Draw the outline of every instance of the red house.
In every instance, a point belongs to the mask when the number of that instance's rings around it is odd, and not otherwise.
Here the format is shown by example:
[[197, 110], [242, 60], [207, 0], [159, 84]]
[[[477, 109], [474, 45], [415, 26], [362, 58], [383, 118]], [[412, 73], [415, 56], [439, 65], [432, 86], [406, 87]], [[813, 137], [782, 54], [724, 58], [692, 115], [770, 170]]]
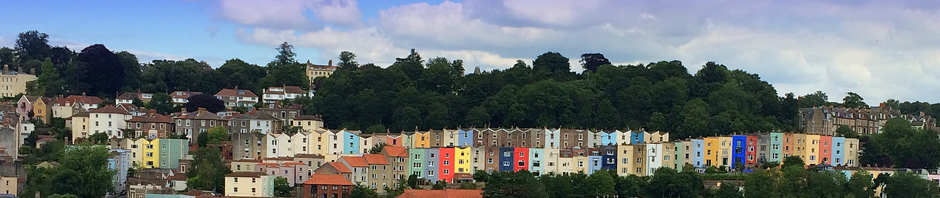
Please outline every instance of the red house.
[[747, 166], [754, 167], [759, 165], [758, 162], [758, 157], [757, 150], [759, 138], [755, 135], [747, 135], [746, 138], [747, 143], [746, 144], [746, 157], [745, 161]]
[[445, 147], [439, 149], [439, 156], [440, 154], [439, 162], [440, 166], [439, 171], [440, 173], [437, 179], [449, 182], [449, 183], [453, 183], [455, 164], [456, 163], [455, 158], [455, 148], [451, 147]]
[[830, 157], [832, 155], [831, 150], [832, 152], [832, 137], [830, 136], [820, 136], [819, 149], [817, 156], [819, 157], [819, 164], [832, 164]]
[[513, 171], [528, 170], [529, 158], [529, 152], [528, 148], [524, 147], [515, 147], [513, 151], [517, 154], [515, 155], [514, 156], [514, 162], [515, 162]]
[[349, 196], [354, 186], [351, 182], [345, 179], [342, 175], [330, 174], [329, 175], [323, 174], [313, 174], [303, 185], [303, 190], [302, 194], [304, 198], [343, 198]]

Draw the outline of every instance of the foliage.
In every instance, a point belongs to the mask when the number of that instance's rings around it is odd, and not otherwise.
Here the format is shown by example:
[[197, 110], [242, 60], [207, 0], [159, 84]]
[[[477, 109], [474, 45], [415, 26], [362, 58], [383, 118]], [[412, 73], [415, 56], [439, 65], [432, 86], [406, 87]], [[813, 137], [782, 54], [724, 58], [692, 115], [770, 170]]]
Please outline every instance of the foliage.
[[88, 139], [92, 144], [104, 145], [109, 143], [109, 138], [106, 133], [96, 133], [89, 136]]
[[373, 145], [368, 151], [369, 154], [380, 154], [384, 148], [387, 144], [385, 142], [381, 142], [383, 143]]
[[284, 41], [277, 49], [278, 53], [275, 60], [267, 64], [265, 68], [267, 73], [264, 77], [260, 79], [260, 87], [281, 86], [287, 85], [298, 86], [304, 89], [309, 88], [309, 80], [306, 76], [306, 65], [299, 63], [295, 60], [296, 55], [293, 51], [293, 46]]
[[468, 182], [464, 182], [466, 183], [461, 183], [459, 189], [478, 189], [478, 187], [476, 183]]
[[692, 197], [702, 192], [704, 188], [704, 185], [700, 177], [699, 177], [693, 172], [684, 172], [678, 173], [673, 169], [665, 167], [656, 170], [652, 178], [651, 177], [646, 188], [649, 195], [655, 197]]
[[442, 190], [447, 188], [447, 182], [445, 181], [436, 181], [432, 186], [432, 190]]
[[805, 162], [803, 161], [802, 157], [798, 156], [789, 156], [784, 158], [782, 167], [780, 168], [785, 168], [791, 166], [796, 166], [801, 167], [801, 168], [805, 166]]
[[[408, 177], [407, 182], [408, 187], [412, 188], [413, 189], [417, 189], [418, 180], [417, 175], [416, 175], [413, 174]], [[484, 174], [486, 173], [484, 172], [483, 172]]]
[[48, 44], [48, 39], [49, 35], [45, 33], [42, 33], [36, 30], [32, 30], [20, 33], [19, 32], [15, 45], [16, 55], [19, 59], [21, 64], [22, 63], [29, 60], [40, 60], [45, 58], [49, 54], [47, 54], [51, 47]]
[[63, 151], [61, 146], [57, 152], [62, 152], [60, 159], [56, 160], [59, 165], [54, 167], [46, 168], [31, 166], [27, 168], [28, 177], [26, 190], [23, 194], [27, 197], [32, 197], [37, 191], [42, 195], [51, 195], [60, 194], [60, 196], [66, 196], [69, 194], [79, 197], [102, 197], [107, 193], [113, 191], [112, 181], [114, 172], [108, 168], [108, 159], [110, 155], [106, 147], [95, 145], [84, 145], [80, 146], [75, 146]]
[[938, 188], [937, 183], [920, 178], [917, 174], [906, 172], [899, 172], [890, 176], [890, 177], [885, 184], [884, 193], [887, 197], [934, 197], [932, 198], [940, 197], [940, 188]]
[[171, 97], [167, 93], [158, 92], [153, 95], [150, 102], [146, 104], [146, 108], [153, 109], [158, 113], [165, 115], [175, 111], [173, 111], [173, 102]]
[[201, 148], [205, 147], [209, 144], [210, 138], [208, 132], [200, 132], [198, 133], [197, 142], [197, 147]]
[[32, 95], [40, 95], [49, 97], [64, 93], [63, 92], [63, 81], [60, 76], [58, 70], [54, 66], [50, 58], [46, 58], [42, 63], [41, 69], [42, 73], [38, 77], [35, 88], [33, 88]]
[[119, 57], [103, 45], [99, 44], [95, 44], [83, 49], [77, 58], [80, 62], [84, 63], [87, 68], [86, 79], [89, 86], [88, 92], [110, 98], [114, 98], [120, 90], [122, 83], [115, 83], [112, 78], [116, 76], [125, 76], [125, 69], [121, 64]]
[[715, 195], [715, 197], [728, 198], [744, 198], [743, 192], [742, 192], [738, 189], [739, 187], [733, 183], [729, 182], [725, 183], [722, 183]]
[[581, 63], [583, 68], [587, 71], [596, 72], [598, 67], [602, 65], [607, 65], [611, 64], [609, 60], [605, 58], [603, 54], [597, 53], [586, 53], [581, 55], [581, 59], [580, 63]]
[[207, 111], [215, 113], [224, 110], [225, 106], [223, 101], [210, 94], [199, 94], [197, 95], [193, 95], [188, 98], [188, 102], [183, 105], [188, 111], [193, 112], [198, 110], [198, 108], [206, 108]]
[[842, 137], [851, 138], [857, 138], [858, 136], [858, 134], [852, 128], [845, 125], [839, 125], [839, 126], [836, 131], [837, 135]]
[[829, 103], [828, 101], [828, 97], [824, 92], [820, 91], [816, 91], [816, 92], [809, 94], [803, 96], [799, 98], [798, 102], [800, 108], [807, 108], [823, 106]]
[[530, 172], [524, 170], [517, 172], [495, 172], [489, 177], [488, 181], [483, 190], [483, 197], [502, 197], [506, 198], [521, 197], [548, 197], [548, 196], [542, 183], [537, 180]]
[[356, 185], [351, 191], [349, 197], [352, 198], [377, 198], [378, 196], [375, 190], [363, 185]]
[[277, 197], [291, 197], [292, 195], [292, 189], [289, 185], [289, 183], [286, 178], [282, 177], [276, 177], [274, 181], [274, 196]]
[[218, 148], [202, 147], [197, 150], [193, 158], [193, 168], [187, 173], [187, 186], [194, 189], [203, 190], [208, 190], [220, 193], [224, 191], [224, 175], [231, 173], [230, 167], [225, 166], [222, 160], [222, 156], [221, 152]]
[[229, 141], [230, 139], [228, 130], [221, 126], [217, 126], [219, 127], [214, 127], [209, 129], [207, 133], [208, 133], [208, 140], [207, 144], [219, 144], [223, 141]]
[[847, 96], [843, 98], [843, 103], [842, 105], [846, 107], [857, 108], [868, 108], [869, 106], [864, 102], [864, 98], [863, 98], [859, 95], [857, 93], [851, 92], [846, 92]]
[[936, 158], [940, 153], [940, 149], [934, 145], [940, 145], [940, 139], [937, 138], [937, 132], [931, 130], [917, 129], [913, 128], [908, 121], [902, 118], [892, 118], [885, 123], [882, 127], [883, 133], [869, 135], [867, 141], [862, 147], [861, 156], [859, 156], [862, 165], [869, 166], [890, 166], [917, 169], [930, 169], [940, 166], [940, 158]]
[[615, 183], [613, 179], [609, 173], [602, 171], [597, 171], [592, 174], [585, 179], [585, 184], [589, 186], [593, 186], [595, 188], [590, 188], [590, 192], [583, 192], [587, 195], [591, 197], [604, 197], [613, 196], [617, 194], [615, 187]]

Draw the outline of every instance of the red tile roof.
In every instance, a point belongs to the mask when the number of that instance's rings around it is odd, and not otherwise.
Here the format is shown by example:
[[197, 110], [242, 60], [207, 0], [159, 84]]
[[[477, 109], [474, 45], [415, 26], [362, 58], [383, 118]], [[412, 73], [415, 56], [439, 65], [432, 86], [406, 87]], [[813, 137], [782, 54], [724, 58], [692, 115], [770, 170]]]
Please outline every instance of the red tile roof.
[[160, 114], [151, 112], [143, 116], [136, 116], [126, 121], [129, 122], [134, 122], [153, 123], [172, 123], [172, 119], [168, 116], [167, 116]]
[[138, 93], [130, 92], [126, 92], [122, 94], [119, 96], [115, 98], [117, 99], [121, 99], [132, 100], [139, 97], [139, 95]]
[[217, 96], [232, 96], [251, 97], [258, 97], [253, 92], [249, 90], [235, 89], [224, 89], [215, 94]]
[[265, 176], [266, 174], [258, 172], [233, 172], [235, 173], [230, 173], [225, 175], [225, 177], [251, 177], [260, 178], [261, 176]]
[[364, 157], [349, 156], [345, 156], [340, 159], [344, 159], [351, 167], [366, 167], [369, 165], [368, 164]]
[[351, 172], [343, 163], [337, 162], [328, 162], [326, 164], [331, 166], [341, 173], [351, 173]]
[[373, 165], [387, 165], [389, 164], [384, 155], [378, 154], [364, 154], [363, 157], [368, 164]]
[[482, 198], [482, 190], [458, 189], [432, 190], [425, 190], [405, 189], [403, 193], [395, 198]]
[[[93, 96], [72, 95], [65, 98], [63, 101], [69, 105], [73, 103], [80, 102], [86, 104], [99, 104], [103, 101], [99, 97]], [[56, 100], [57, 103], [60, 100]]]
[[304, 182], [304, 184], [317, 185], [343, 185], [352, 186], [353, 184], [349, 181], [345, 179], [343, 175], [333, 174], [315, 174], [308, 176], [311, 178]]
[[397, 146], [393, 146], [386, 145], [384, 148], [389, 156], [398, 157], [408, 157], [408, 154], [404, 147]]

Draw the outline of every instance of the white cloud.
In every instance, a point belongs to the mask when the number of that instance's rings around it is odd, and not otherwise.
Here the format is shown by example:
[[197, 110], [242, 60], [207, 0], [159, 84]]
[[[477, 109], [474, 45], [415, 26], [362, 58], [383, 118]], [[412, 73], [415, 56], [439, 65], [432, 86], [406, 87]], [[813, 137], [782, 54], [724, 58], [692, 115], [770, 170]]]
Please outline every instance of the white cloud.
[[303, 15], [308, 11], [313, 13], [318, 19], [327, 24], [356, 24], [360, 23], [361, 14], [358, 8], [358, 3], [354, 0], [289, 0], [267, 1], [245, 0], [218, 0], [219, 9], [219, 13], [222, 17], [237, 23], [247, 25], [270, 28], [285, 29], [308, 29], [314, 26], [314, 20]]
[[[940, 88], [928, 85], [940, 84], [940, 49], [939, 42], [940, 14], [937, 3], [885, 2], [881, 1], [837, 2], [801, 1], [790, 3], [762, 1], [706, 1], [698, 2], [676, 1], [635, 2], [594, 0], [584, 1], [468, 0], [462, 3], [446, 2], [435, 5], [420, 3], [397, 6], [377, 11], [379, 16], [352, 28], [342, 25], [361, 22], [356, 2], [341, 4], [319, 2], [320, 10], [298, 1], [263, 2], [256, 15], [233, 17], [233, 21], [245, 25], [235, 34], [241, 41], [272, 46], [287, 41], [297, 46], [320, 49], [322, 61], [336, 57], [340, 51], [353, 51], [362, 63], [372, 62], [385, 66], [408, 53], [408, 49], [417, 48], [425, 58], [441, 56], [451, 59], [463, 59], [468, 72], [477, 65], [486, 70], [511, 67], [518, 58], [530, 63], [532, 58], [547, 51], [558, 51], [570, 58], [573, 71], [582, 70], [577, 62], [581, 53], [598, 51], [617, 64], [633, 64], [667, 60], [682, 60], [693, 73], [708, 60], [756, 74], [776, 86], [779, 93], [794, 92], [799, 95], [819, 90], [829, 93], [831, 99], [838, 100], [848, 91], [860, 93], [871, 105], [889, 98], [905, 100], [930, 100]], [[264, 23], [293, 24], [313, 20], [302, 16], [305, 9], [312, 10], [317, 19], [338, 24], [310, 29], [304, 27], [282, 28]], [[301, 11], [283, 6], [305, 7]], [[268, 10], [286, 9], [282, 13]]]

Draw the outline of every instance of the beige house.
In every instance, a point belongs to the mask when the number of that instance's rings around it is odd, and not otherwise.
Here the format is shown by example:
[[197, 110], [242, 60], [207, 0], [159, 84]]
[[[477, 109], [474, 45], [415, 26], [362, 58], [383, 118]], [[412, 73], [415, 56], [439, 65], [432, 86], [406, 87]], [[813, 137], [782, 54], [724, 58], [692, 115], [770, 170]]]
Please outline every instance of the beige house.
[[321, 116], [317, 115], [303, 115], [295, 117], [289, 124], [292, 126], [301, 127], [301, 131], [310, 132], [315, 132], [319, 130], [323, 130], [324, 128]]
[[306, 75], [311, 83], [313, 82], [315, 78], [320, 77], [329, 77], [335, 71], [337, 67], [332, 65], [332, 60], [328, 61], [328, 65], [317, 65], [313, 64], [308, 60], [306, 64]]
[[0, 194], [3, 194], [18, 195], [18, 181], [17, 177], [0, 177]]
[[225, 191], [224, 195], [228, 197], [273, 197], [274, 177], [263, 173], [255, 172], [236, 172], [225, 175]]
[[2, 74], [0, 74], [0, 97], [13, 97], [19, 94], [26, 94], [26, 86], [28, 82], [34, 81], [38, 79], [35, 75], [14, 72], [10, 72], [7, 65], [4, 65], [4, 70]]

